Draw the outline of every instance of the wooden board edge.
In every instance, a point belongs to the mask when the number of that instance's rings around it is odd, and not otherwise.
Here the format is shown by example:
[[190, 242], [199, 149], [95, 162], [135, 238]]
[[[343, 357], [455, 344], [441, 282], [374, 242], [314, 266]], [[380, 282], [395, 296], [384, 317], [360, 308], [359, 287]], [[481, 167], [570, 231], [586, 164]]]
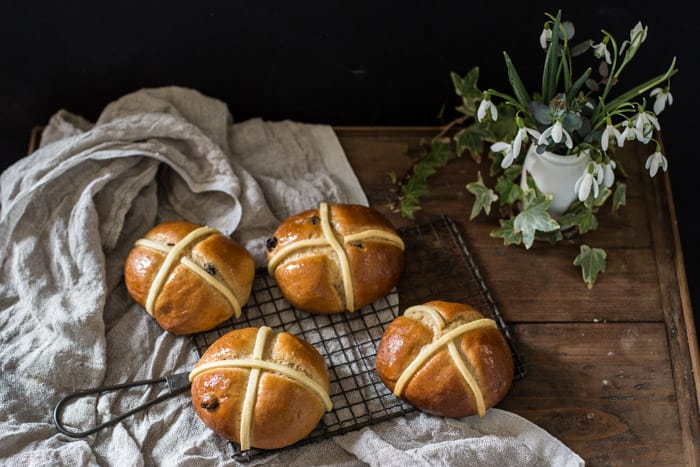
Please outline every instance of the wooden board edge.
[[[667, 338], [676, 388], [676, 398], [679, 411], [683, 444], [688, 465], [697, 465], [700, 460], [700, 446], [696, 441], [700, 433], [700, 399], [698, 395], [698, 373], [696, 364], [698, 353], [697, 338], [691, 339], [691, 333], [695, 335], [695, 326], [688, 293], [681, 290], [687, 283], [677, 225], [669, 174], [652, 178], [642, 173], [640, 179], [645, 188], [643, 191], [648, 212], [654, 252], [658, 271], [659, 286], [667, 331]], [[663, 143], [659, 132], [657, 138], [663, 149]], [[643, 162], [644, 153], [639, 152], [639, 161]]]

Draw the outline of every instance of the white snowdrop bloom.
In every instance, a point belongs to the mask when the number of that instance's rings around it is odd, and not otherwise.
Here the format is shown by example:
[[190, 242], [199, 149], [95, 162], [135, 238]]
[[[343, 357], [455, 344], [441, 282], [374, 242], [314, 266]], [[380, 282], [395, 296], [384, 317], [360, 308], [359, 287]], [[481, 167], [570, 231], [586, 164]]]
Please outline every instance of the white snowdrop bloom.
[[544, 130], [540, 136], [537, 144], [547, 144], [547, 140], [550, 136], [555, 143], [560, 143], [564, 137], [565, 141], [565, 144], [570, 150], [573, 146], [573, 142], [571, 137], [567, 131], [563, 127], [561, 121], [557, 121], [551, 126]]
[[653, 135], [653, 129], [659, 130], [660, 128], [657, 118], [650, 112], [639, 112], [634, 120], [634, 128], [635, 138], [646, 145], [651, 139]]
[[670, 106], [673, 102], [673, 98], [671, 93], [667, 90], [657, 87], [650, 92], [650, 96], [655, 98], [653, 108], [655, 114], [660, 114], [665, 108], [667, 103]]
[[477, 114], [478, 121], [481, 122], [486, 117], [487, 113], [490, 113], [491, 119], [496, 122], [498, 116], [498, 112], [496, 106], [492, 103], [490, 99], [486, 98], [481, 101], [478, 109]]
[[501, 167], [505, 169], [511, 165], [517, 156], [514, 152], [511, 144], [504, 142], [497, 142], [491, 145], [491, 151], [504, 154], [504, 158], [501, 162]]
[[645, 164], [645, 168], [649, 170], [650, 177], [654, 177], [658, 171], [660, 167], [664, 172], [667, 171], [668, 162], [665, 156], [660, 152], [657, 146], [657, 151], [650, 155], [647, 159]]
[[601, 147], [603, 151], [607, 151], [609, 144], [610, 138], [613, 137], [617, 140], [618, 146], [623, 146], [620, 144], [621, 136], [620, 131], [615, 128], [612, 124], [608, 124], [604, 130], [601, 136]]
[[608, 64], [612, 64], [611, 54], [607, 47], [605, 43], [602, 42], [597, 44], [593, 44], [593, 48], [594, 56], [599, 59], [603, 57]]
[[540, 46], [541, 44], [542, 49], [547, 49], [547, 46], [550, 41], [551, 43], [552, 31], [547, 27], [545, 27], [542, 31], [539, 38]]
[[604, 175], [603, 180], [603, 184], [608, 188], [612, 187], [615, 179], [614, 169], [617, 167], [615, 161], [610, 160], [608, 163], [603, 165]]
[[593, 174], [587, 170], [586, 170], [582, 176], [576, 181], [574, 188], [575, 192], [578, 194], [578, 198], [582, 203], [588, 198], [592, 189], [595, 197], [597, 197], [599, 192], [599, 188], [596, 180]]

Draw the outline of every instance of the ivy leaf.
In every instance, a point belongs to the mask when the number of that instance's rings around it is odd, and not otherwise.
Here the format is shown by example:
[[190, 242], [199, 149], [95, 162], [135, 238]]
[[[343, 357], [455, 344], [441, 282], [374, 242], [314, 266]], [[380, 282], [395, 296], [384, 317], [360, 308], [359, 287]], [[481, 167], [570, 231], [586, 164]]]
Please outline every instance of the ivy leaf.
[[514, 226], [514, 219], [499, 219], [500, 227], [490, 232], [490, 237], [495, 238], [502, 238], [504, 241], [504, 245], [518, 244], [522, 243], [522, 236], [521, 232], [516, 232]]
[[498, 120], [488, 122], [488, 129], [490, 134], [484, 138], [488, 141], [493, 143], [499, 141], [508, 141], [513, 139], [517, 131], [517, 125], [515, 119], [516, 110], [511, 106], [502, 102], [497, 105], [498, 115]]
[[[429, 150], [420, 155], [418, 162], [413, 166], [410, 176], [401, 186], [401, 196], [398, 204], [401, 215], [406, 218], [413, 219], [416, 211], [420, 210], [420, 198], [429, 192], [428, 178], [436, 172], [440, 168], [445, 166], [450, 159], [454, 156], [448, 143], [438, 140], [432, 142]], [[395, 180], [398, 177], [394, 174], [393, 178], [390, 173], [390, 177]]]
[[597, 248], [592, 248], [587, 245], [581, 245], [580, 252], [575, 259], [573, 265], [582, 267], [582, 276], [584, 281], [589, 289], [593, 287], [599, 273], [605, 271], [606, 267], [606, 254], [605, 250]]
[[593, 206], [598, 207], [600, 207], [604, 205], [608, 198], [612, 193], [610, 189], [604, 186], [602, 186], [599, 191], [599, 193], [598, 197], [594, 198], [593, 201]]
[[533, 191], [528, 191], [523, 202], [523, 208], [519, 214], [514, 218], [514, 228], [516, 232], [522, 232], [524, 244], [527, 250], [532, 246], [537, 231], [547, 232], [555, 230], [560, 227], [556, 220], [553, 219], [547, 211], [552, 201], [552, 196], [548, 194], [538, 194]]
[[400, 214], [405, 218], [410, 219], [414, 219], [415, 215], [415, 212], [422, 209], [418, 200], [414, 198], [403, 198], [400, 202]]
[[456, 152], [459, 157], [467, 150], [469, 151], [473, 160], [478, 161], [480, 158], [483, 151], [483, 145], [484, 139], [488, 134], [481, 125], [476, 124], [472, 124], [467, 127], [460, 130], [454, 137], [456, 144]]
[[528, 104], [531, 100], [530, 96], [523, 83], [517, 71], [508, 54], [504, 51], [503, 53], [506, 63], [510, 83], [518, 102], [523, 108], [527, 108]]
[[498, 199], [498, 195], [495, 194], [493, 190], [489, 188], [485, 185], [480, 170], [477, 174], [478, 178], [477, 182], [472, 182], [466, 185], [467, 190], [475, 196], [475, 200], [470, 215], [470, 220], [472, 220], [483, 210], [487, 216], [490, 212], [491, 204]]
[[478, 89], [477, 84], [479, 73], [479, 66], [473, 68], [463, 77], [454, 72], [451, 73], [451, 77], [456, 94], [462, 98], [463, 105], [456, 109], [468, 116], [476, 116], [477, 104], [482, 99], [482, 92]]
[[593, 210], [588, 206], [582, 203], [578, 203], [575, 208], [573, 208], [568, 211], [558, 219], [559, 224], [567, 226], [572, 225], [577, 227], [580, 234], [584, 234], [590, 231], [598, 229], [598, 223], [597, 218], [594, 214]]
[[553, 245], [557, 243], [563, 239], [563, 235], [560, 229], [556, 229], [556, 230], [548, 232], [538, 232], [537, 237], [539, 239], [547, 241]]
[[502, 177], [501, 176], [494, 187], [500, 198], [500, 202], [501, 206], [507, 205], [511, 205], [523, 198], [523, 191], [519, 184], [514, 180], [508, 176], [508, 170], [506, 170], [506, 174]]
[[626, 184], [621, 182], [617, 184], [613, 197], [612, 202], [612, 211], [616, 212], [621, 206], [626, 205]]

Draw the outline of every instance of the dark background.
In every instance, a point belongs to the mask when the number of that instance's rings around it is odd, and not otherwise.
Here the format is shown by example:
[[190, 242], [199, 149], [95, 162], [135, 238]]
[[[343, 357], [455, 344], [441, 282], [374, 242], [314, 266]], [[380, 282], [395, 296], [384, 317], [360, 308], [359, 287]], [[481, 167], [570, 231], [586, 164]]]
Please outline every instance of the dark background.
[[166, 2], [16, 2], [2, 6], [0, 17], [0, 171], [26, 153], [30, 129], [63, 108], [94, 121], [108, 102], [141, 88], [168, 85], [188, 86], [226, 102], [237, 122], [252, 117], [340, 125], [440, 125], [437, 115], [444, 105], [449, 112], [456, 104], [449, 75], [451, 71], [463, 74], [477, 64], [481, 70], [480, 87], [509, 90], [502, 53], [507, 49], [529, 90], [539, 86], [543, 56], [537, 40], [547, 12], [563, 9], [564, 18], [574, 22], [577, 32], [574, 43], [587, 38], [600, 39], [600, 29], [606, 29], [622, 42], [639, 19], [650, 28], [648, 38], [631, 66], [623, 73], [621, 86], [627, 88], [664, 71], [675, 54], [680, 71], [672, 80], [673, 105], [660, 115], [692, 301], [700, 305], [700, 273], [696, 212], [698, 149], [700, 101], [696, 77], [699, 56], [696, 37], [700, 19], [696, 2], [527, 2], [471, 2], [467, 1], [423, 2], [346, 2], [188, 1], [177, 0]]

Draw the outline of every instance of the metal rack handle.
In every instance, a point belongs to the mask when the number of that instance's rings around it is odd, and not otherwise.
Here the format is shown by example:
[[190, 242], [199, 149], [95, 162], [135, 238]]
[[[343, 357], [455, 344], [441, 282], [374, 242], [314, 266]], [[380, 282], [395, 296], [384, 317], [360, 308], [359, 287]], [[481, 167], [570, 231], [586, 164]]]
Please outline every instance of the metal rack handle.
[[[56, 427], [61, 433], [74, 438], [82, 438], [94, 433], [106, 427], [113, 425], [130, 416], [155, 404], [182, 392], [190, 388], [190, 382], [188, 378], [189, 372], [185, 372], [166, 376], [162, 378], [151, 379], [119, 384], [111, 386], [93, 388], [77, 391], [62, 398], [55, 407], [53, 415], [53, 420]], [[72, 431], [66, 428], [60, 418], [62, 410], [65, 405], [68, 401], [89, 395], [96, 394], [128, 388], [138, 386], [144, 386], [157, 384], [166, 383], [169, 390], [159, 396], [120, 415], [85, 431]]]

